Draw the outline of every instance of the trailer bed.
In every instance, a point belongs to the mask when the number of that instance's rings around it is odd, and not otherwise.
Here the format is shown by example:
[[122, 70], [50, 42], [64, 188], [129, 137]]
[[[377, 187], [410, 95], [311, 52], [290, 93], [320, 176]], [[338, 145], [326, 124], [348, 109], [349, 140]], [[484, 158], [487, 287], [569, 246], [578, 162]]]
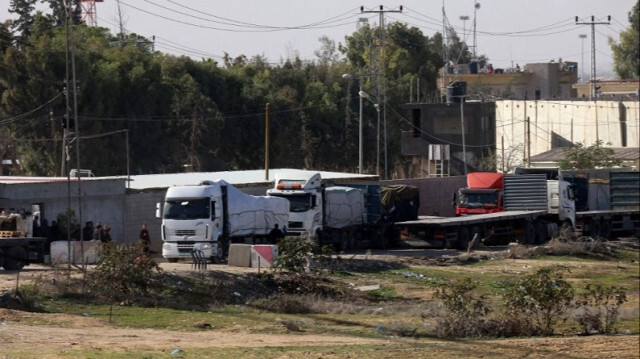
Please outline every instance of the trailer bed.
[[442, 227], [491, 223], [499, 221], [514, 220], [520, 220], [524, 219], [529, 220], [533, 220], [540, 216], [546, 215], [547, 211], [541, 210], [530, 211], [520, 210], [512, 211], [473, 215], [471, 216], [451, 217], [421, 216], [416, 220], [400, 222], [396, 222], [396, 225], [406, 227], [435, 226]]

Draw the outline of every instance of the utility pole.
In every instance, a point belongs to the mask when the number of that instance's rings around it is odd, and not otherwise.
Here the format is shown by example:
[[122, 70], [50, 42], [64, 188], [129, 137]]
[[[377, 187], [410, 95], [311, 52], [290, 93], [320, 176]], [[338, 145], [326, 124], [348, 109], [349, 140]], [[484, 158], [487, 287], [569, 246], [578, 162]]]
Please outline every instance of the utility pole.
[[[386, 78], [384, 72], [384, 53], [378, 58], [381, 58], [383, 62], [381, 67], [383, 85], [380, 76], [380, 72], [376, 71], [378, 93], [377, 95], [379, 100], [383, 105], [383, 116], [384, 138], [384, 173], [383, 178], [386, 179], [388, 171], [387, 164], [387, 139], [386, 116]], [[385, 10], [383, 5], [380, 5], [378, 10], [365, 10], [364, 6], [361, 6], [361, 13], [375, 13], [379, 14], [379, 45], [382, 49], [382, 53], [384, 50], [384, 31], [385, 27], [384, 22], [384, 15], [387, 13], [399, 13], [403, 11], [403, 6], [399, 6], [399, 9], [395, 9]], [[379, 143], [380, 121], [378, 120], [377, 171], [379, 176], [380, 174], [379, 156], [380, 158]], [[376, 61], [376, 67], [378, 67], [378, 61]]]
[[477, 58], [477, 46], [476, 27], [476, 15], [477, 11], [480, 7], [480, 4], [478, 3], [474, 0], [474, 11], [473, 30], [473, 59], [476, 60]]
[[265, 165], [265, 180], [268, 181], [269, 179], [269, 103], [266, 103], [265, 110]]
[[596, 61], [595, 38], [595, 25], [610, 25], [611, 16], [609, 14], [607, 18], [609, 21], [596, 21], [594, 16], [592, 14], [590, 22], [579, 22], [578, 16], [575, 16], [575, 21], [576, 25], [591, 25], [591, 38], [592, 42], [591, 47], [591, 68], [590, 91], [590, 100], [597, 100], [597, 95], [595, 83], [596, 79]]

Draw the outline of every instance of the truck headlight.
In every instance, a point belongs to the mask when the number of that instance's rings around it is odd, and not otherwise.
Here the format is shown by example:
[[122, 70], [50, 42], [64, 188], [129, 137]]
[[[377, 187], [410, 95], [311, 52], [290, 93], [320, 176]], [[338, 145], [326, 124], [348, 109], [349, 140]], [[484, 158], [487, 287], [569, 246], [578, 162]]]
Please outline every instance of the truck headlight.
[[207, 250], [211, 248], [211, 245], [209, 244], [201, 244], [200, 247], [201, 250]]
[[171, 244], [169, 243], [164, 243], [163, 246], [163, 250], [171, 250]]

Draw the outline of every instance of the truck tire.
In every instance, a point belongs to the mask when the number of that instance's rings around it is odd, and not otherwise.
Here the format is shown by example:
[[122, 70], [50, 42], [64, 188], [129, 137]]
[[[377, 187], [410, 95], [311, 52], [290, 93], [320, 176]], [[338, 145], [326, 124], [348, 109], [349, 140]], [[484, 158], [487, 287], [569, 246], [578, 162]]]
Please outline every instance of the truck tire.
[[3, 267], [7, 270], [21, 270], [25, 266], [27, 258], [26, 250], [22, 247], [15, 246], [8, 249], [4, 258]]
[[521, 237], [519, 241], [520, 244], [526, 245], [530, 245], [535, 244], [536, 238], [536, 229], [534, 224], [530, 221], [526, 221], [524, 224], [524, 230]]
[[458, 236], [456, 248], [459, 250], [467, 251], [470, 240], [470, 232], [468, 228], [464, 227], [461, 227], [458, 232]]
[[3, 267], [4, 261], [4, 253], [1, 247], [0, 250], [0, 267]]
[[608, 240], [610, 240], [611, 234], [611, 227], [610, 222], [607, 218], [602, 218], [600, 221], [600, 236]]
[[548, 233], [547, 226], [546, 222], [540, 220], [535, 222], [535, 232], [536, 230], [535, 239], [535, 244], [540, 245], [546, 243], [548, 240]]

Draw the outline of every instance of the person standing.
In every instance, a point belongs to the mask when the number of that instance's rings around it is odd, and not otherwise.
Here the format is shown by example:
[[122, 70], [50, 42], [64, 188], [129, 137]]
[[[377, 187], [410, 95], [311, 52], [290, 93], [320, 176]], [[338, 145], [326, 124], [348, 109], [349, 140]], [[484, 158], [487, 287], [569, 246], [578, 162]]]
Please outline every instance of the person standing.
[[142, 244], [144, 253], [147, 254], [150, 252], [150, 238], [149, 233], [147, 229], [147, 225], [143, 224], [140, 231], [139, 236], [140, 243]]

